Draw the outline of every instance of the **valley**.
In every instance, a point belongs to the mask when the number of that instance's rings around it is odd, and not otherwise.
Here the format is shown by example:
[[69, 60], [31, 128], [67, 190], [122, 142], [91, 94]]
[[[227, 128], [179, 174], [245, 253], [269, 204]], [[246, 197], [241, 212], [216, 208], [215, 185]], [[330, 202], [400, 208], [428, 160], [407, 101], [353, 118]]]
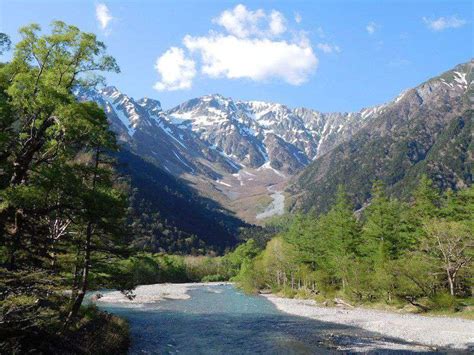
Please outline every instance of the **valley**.
[[313, 160], [350, 136], [370, 117], [378, 112], [379, 108], [365, 109], [358, 113], [322, 113], [304, 108], [292, 109], [280, 104], [252, 101], [236, 101], [216, 94], [190, 100], [174, 108], [164, 111], [159, 101], [146, 98], [135, 100], [112, 86], [96, 91], [81, 90], [76, 94], [80, 100], [93, 100], [105, 109], [112, 127], [118, 134], [119, 139], [124, 146], [169, 173], [187, 181], [205, 196], [214, 199], [249, 223], [262, 223], [262, 218], [255, 218], [270, 202], [268, 189], [274, 184], [282, 192], [288, 181], [300, 172]]
[[[93, 100], [103, 107], [123, 146], [170, 174], [186, 181], [202, 195], [214, 200], [246, 222], [254, 224], [264, 224], [263, 212], [273, 202], [272, 193], [289, 189], [291, 197], [284, 202], [284, 210], [307, 209], [309, 199], [323, 212], [334, 198], [337, 184], [348, 185], [354, 202], [360, 209], [367, 201], [371, 184], [377, 178], [382, 179], [395, 194], [401, 193], [397, 187], [405, 181], [410, 186], [423, 172], [434, 178], [438, 186], [455, 188], [469, 182], [470, 178], [467, 168], [473, 157], [468, 155], [460, 170], [451, 170], [452, 162], [446, 161], [443, 167], [426, 163], [442, 143], [435, 142], [470, 107], [468, 82], [473, 81], [473, 62], [459, 66], [412, 89], [404, 91], [391, 102], [350, 113], [326, 113], [304, 108], [292, 109], [282, 104], [256, 101], [240, 101], [214, 94], [189, 100], [169, 110], [163, 110], [159, 101], [147, 98], [135, 100], [111, 86], [95, 91], [86, 90], [76, 93], [80, 100]], [[459, 134], [469, 135], [471, 121], [465, 117]], [[458, 148], [468, 153], [469, 141], [462, 140]], [[318, 191], [315, 201], [313, 191]], [[382, 153], [379, 158], [375, 159], [377, 153]], [[410, 135], [405, 134], [410, 126]]]
[[472, 37], [472, 4], [432, 2], [433, 16], [423, 2], [345, 2], [343, 12], [339, 2], [276, 2], [229, 6], [221, 2], [126, 2], [0, 1], [0, 11], [6, 13], [0, 32], [0, 354], [233, 354], [303, 354], [345, 352], [417, 353], [472, 352], [474, 321], [474, 58], [468, 44]]

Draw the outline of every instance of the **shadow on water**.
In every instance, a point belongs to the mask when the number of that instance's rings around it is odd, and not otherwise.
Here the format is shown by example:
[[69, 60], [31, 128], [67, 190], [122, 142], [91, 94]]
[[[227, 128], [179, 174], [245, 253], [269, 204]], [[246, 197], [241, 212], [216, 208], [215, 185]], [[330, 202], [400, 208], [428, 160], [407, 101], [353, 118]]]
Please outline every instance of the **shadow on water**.
[[[197, 287], [189, 291], [191, 298], [186, 300], [167, 300], [138, 307], [121, 307], [116, 304], [100, 305], [104, 309], [128, 319], [131, 327], [132, 343], [130, 354], [303, 354], [334, 353], [336, 348], [349, 349], [359, 348], [362, 352], [400, 354], [409, 352], [406, 348], [407, 343], [398, 339], [390, 339], [359, 328], [314, 320], [303, 317], [288, 315], [277, 310], [275, 306], [265, 298], [245, 295], [229, 285]], [[386, 350], [379, 346], [384, 343], [391, 343], [393, 348], [402, 350]]]

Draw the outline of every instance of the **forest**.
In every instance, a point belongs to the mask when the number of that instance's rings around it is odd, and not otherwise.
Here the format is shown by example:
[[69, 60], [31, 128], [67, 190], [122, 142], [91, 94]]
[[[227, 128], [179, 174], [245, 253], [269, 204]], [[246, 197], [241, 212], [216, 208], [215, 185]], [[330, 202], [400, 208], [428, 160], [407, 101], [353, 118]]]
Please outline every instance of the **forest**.
[[440, 193], [427, 177], [423, 176], [411, 199], [406, 202], [387, 196], [381, 183], [375, 182], [372, 191], [371, 203], [362, 210], [354, 213], [343, 187], [339, 188], [336, 202], [326, 214], [316, 215], [312, 213], [297, 215], [287, 229], [268, 242], [264, 250], [255, 257], [246, 259], [235, 279], [247, 290], [269, 289], [290, 296], [310, 297], [331, 302], [338, 297], [358, 304], [377, 303], [402, 307], [409, 303], [418, 311], [424, 312], [433, 310], [458, 311], [467, 307], [472, 317], [473, 268], [474, 246], [474, 191], [472, 187], [455, 192]]
[[[82, 32], [77, 28], [58, 21], [53, 23], [50, 33], [42, 35], [40, 27], [34, 24], [19, 29], [21, 40], [16, 44], [11, 60], [0, 66], [0, 250], [1, 352], [20, 353], [33, 349], [37, 352], [58, 353], [65, 349], [83, 354], [95, 341], [109, 351], [124, 349], [128, 341], [127, 324], [120, 319], [82, 307], [87, 292], [91, 286], [91, 268], [97, 275], [106, 269], [116, 288], [121, 288], [121, 280], [111, 269], [114, 258], [120, 258], [126, 252], [128, 233], [126, 234], [127, 182], [116, 173], [111, 155], [117, 148], [114, 134], [110, 131], [105, 113], [95, 103], [78, 103], [72, 91], [78, 86], [94, 86], [104, 81], [101, 72], [120, 72], [115, 59], [106, 53], [106, 46], [92, 34]], [[2, 51], [8, 50], [11, 44], [9, 38], [2, 34], [1, 41]]]
[[[76, 353], [125, 353], [129, 342], [128, 327], [125, 321], [86, 305], [87, 292], [103, 288], [119, 289], [132, 298], [135, 285], [165, 282], [234, 281], [247, 292], [270, 291], [292, 297], [314, 298], [326, 303], [341, 299], [354, 304], [383, 304], [401, 307], [410, 305], [420, 312], [435, 311], [462, 312], [472, 304], [474, 267], [474, 188], [470, 187], [457, 191], [439, 191], [426, 176], [422, 177], [413, 195], [404, 201], [388, 196], [381, 182], [374, 181], [370, 203], [355, 213], [343, 186], [339, 187], [336, 201], [327, 213], [318, 214], [314, 211], [280, 218], [264, 228], [248, 226], [231, 217], [204, 217], [197, 223], [202, 230], [209, 224], [225, 236], [216, 251], [230, 250], [239, 240], [241, 244], [221, 257], [209, 248], [207, 256], [168, 255], [164, 252], [185, 251], [202, 255], [206, 250], [202, 242], [188, 232], [176, 232], [177, 241], [165, 232], [169, 227], [157, 213], [138, 213], [140, 209], [148, 211], [150, 205], [138, 208], [147, 192], [137, 192], [137, 187], [154, 183], [146, 177], [140, 186], [117, 169], [117, 159], [124, 159], [104, 112], [94, 103], [77, 101], [73, 91], [78, 87], [93, 87], [104, 82], [101, 72], [120, 72], [115, 59], [107, 54], [106, 46], [93, 35], [59, 21], [53, 23], [50, 34], [42, 34], [39, 25], [30, 25], [20, 29], [21, 40], [16, 44], [10, 62], [0, 64], [0, 242], [0, 352], [22, 353], [31, 350], [46, 353], [72, 351]], [[161, 250], [153, 239], [141, 238], [153, 228], [166, 237]], [[6, 35], [0, 34], [0, 51], [10, 51], [11, 42]], [[179, 197], [185, 201], [190, 192], [182, 190]], [[197, 212], [203, 206], [193, 202]], [[240, 228], [240, 236], [232, 234]]]

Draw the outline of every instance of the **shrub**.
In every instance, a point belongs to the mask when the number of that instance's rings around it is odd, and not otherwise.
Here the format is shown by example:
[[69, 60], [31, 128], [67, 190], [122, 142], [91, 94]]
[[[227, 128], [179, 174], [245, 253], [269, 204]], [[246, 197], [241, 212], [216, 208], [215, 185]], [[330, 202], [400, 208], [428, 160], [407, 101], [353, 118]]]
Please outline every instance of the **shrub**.
[[459, 311], [461, 307], [461, 303], [457, 298], [453, 296], [448, 293], [439, 293], [434, 296], [430, 299], [429, 306], [432, 310], [440, 310]]

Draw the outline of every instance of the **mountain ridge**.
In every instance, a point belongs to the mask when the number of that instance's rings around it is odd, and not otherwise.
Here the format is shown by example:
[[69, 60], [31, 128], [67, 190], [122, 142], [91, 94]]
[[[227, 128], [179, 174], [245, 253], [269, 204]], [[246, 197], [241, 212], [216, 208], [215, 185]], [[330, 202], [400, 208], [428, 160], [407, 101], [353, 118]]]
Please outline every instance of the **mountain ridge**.
[[375, 180], [381, 180], [390, 194], [403, 198], [411, 192], [418, 179], [424, 174], [428, 175], [440, 189], [450, 188], [455, 189], [472, 184], [473, 148], [472, 144], [473, 128], [473, 97], [474, 60], [460, 65], [417, 86], [404, 92], [393, 103], [386, 105], [379, 115], [371, 117], [364, 126], [348, 140], [342, 143], [313, 162], [299, 175], [293, 179], [287, 191], [293, 195], [292, 209], [325, 211], [334, 199], [337, 185], [344, 185], [352, 197], [354, 203], [357, 208], [363, 207], [370, 199], [370, 187]]
[[[442, 100], [451, 100], [453, 105], [460, 105], [456, 100], [467, 88], [466, 72], [462, 68], [468, 67], [471, 63], [464, 63], [413, 88], [404, 90], [391, 101], [354, 112], [337, 112], [327, 113], [305, 108], [291, 108], [281, 103], [247, 100], [235, 100], [219, 94], [206, 95], [188, 100], [168, 110], [163, 110], [158, 100], [146, 98], [135, 100], [122, 93], [115, 87], [108, 87], [91, 93], [85, 92], [78, 95], [84, 99], [91, 99], [103, 106], [121, 141], [131, 150], [175, 176], [185, 179], [206, 197], [215, 199], [251, 223], [257, 222], [255, 217], [263, 207], [256, 202], [268, 197], [268, 186], [275, 185], [283, 191], [287, 181], [291, 180], [288, 193], [298, 195], [304, 190], [298, 182], [315, 183], [309, 179], [304, 180], [308, 167], [325, 160], [324, 156], [351, 140], [356, 135], [365, 135], [368, 141], [373, 134], [365, 127], [376, 127], [381, 122], [404, 122], [398, 118], [411, 113], [410, 108], [422, 107], [425, 100], [430, 98], [431, 92], [423, 86], [433, 81], [444, 87], [447, 97]], [[247, 211], [240, 211], [239, 201], [255, 205]], [[291, 206], [305, 205], [298, 202], [298, 198], [290, 202]], [[339, 165], [333, 159], [329, 165]], [[421, 154], [413, 147], [413, 154]], [[436, 100], [428, 104], [436, 105]]]

